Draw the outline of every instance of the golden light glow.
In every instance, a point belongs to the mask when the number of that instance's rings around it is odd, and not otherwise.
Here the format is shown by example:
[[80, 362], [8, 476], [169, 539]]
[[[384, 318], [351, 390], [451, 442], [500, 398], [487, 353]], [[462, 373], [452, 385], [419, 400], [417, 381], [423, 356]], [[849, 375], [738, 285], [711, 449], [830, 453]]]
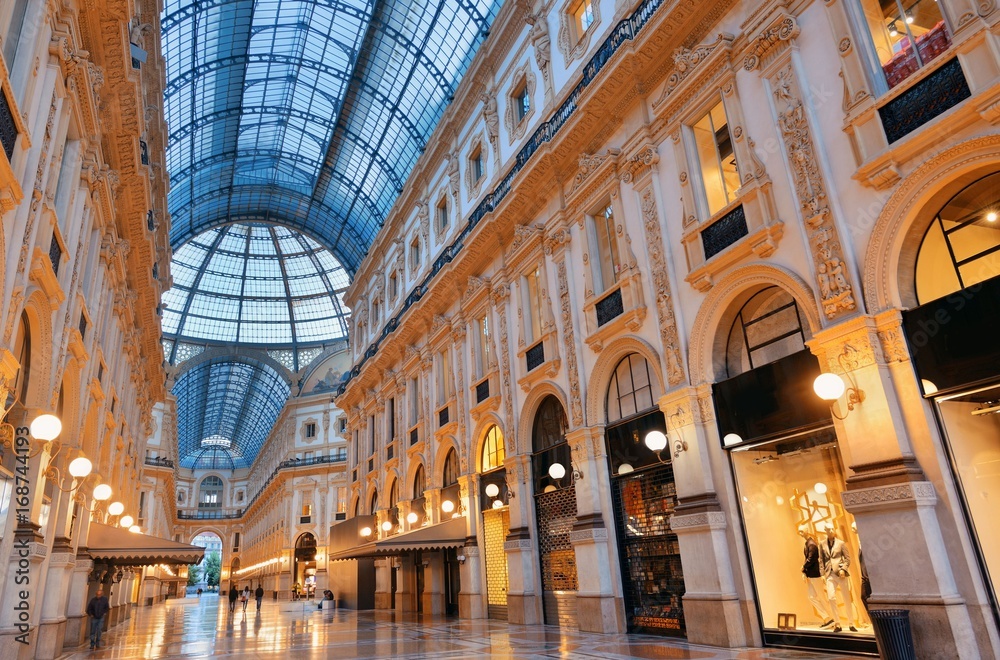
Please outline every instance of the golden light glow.
[[844, 394], [846, 387], [843, 380], [839, 375], [827, 372], [822, 374], [816, 378], [813, 384], [813, 388], [816, 394], [822, 399], [828, 401], [834, 401], [840, 398]]

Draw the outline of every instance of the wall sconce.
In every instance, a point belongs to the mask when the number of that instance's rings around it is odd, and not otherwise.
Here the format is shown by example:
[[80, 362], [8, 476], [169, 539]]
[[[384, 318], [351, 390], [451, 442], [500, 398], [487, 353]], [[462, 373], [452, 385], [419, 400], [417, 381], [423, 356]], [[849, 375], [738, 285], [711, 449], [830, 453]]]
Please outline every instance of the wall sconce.
[[131, 525], [128, 529], [129, 532], [134, 533], [141, 533], [141, 528], [137, 525]]
[[896, 20], [892, 20], [888, 28], [889, 34], [891, 37], [895, 37], [899, 35], [898, 29], [898, 25]]
[[[830, 403], [831, 414], [838, 420], [845, 420], [848, 414], [865, 401], [865, 393], [858, 386], [850, 372], [844, 364], [845, 353], [841, 353], [838, 357], [838, 361], [851, 383], [851, 387], [846, 386], [843, 379], [839, 375], [829, 372], [822, 373], [814, 380], [813, 389], [817, 396]], [[834, 404], [846, 391], [847, 395], [847, 412], [842, 416], [835, 411]]]
[[412, 525], [417, 523], [419, 517], [417, 513], [411, 511], [407, 516], [407, 522]]
[[381, 528], [384, 532], [388, 532], [392, 530], [393, 526], [392, 522], [387, 520], [382, 523]]
[[492, 498], [496, 498], [499, 494], [499, 489], [498, 485], [494, 483], [486, 484], [484, 491], [487, 496]]
[[[557, 482], [566, 476], [566, 468], [561, 463], [557, 462], [551, 465], [548, 470], [548, 476]], [[578, 469], [574, 467], [571, 474], [573, 483], [583, 479], [583, 473]]]
[[129, 515], [124, 515], [119, 520], [119, 526], [126, 529], [132, 526], [135, 520]]
[[372, 534], [372, 530], [371, 527], [365, 526], [360, 531], [360, 535], [365, 538], [369, 538]]
[[457, 560], [460, 564], [464, 565], [464, 564], [466, 560], [466, 556], [464, 554], [460, 554], [458, 555], [457, 556]]
[[450, 500], [444, 500], [441, 504], [441, 508], [444, 513], [452, 513], [455, 509], [455, 503]]

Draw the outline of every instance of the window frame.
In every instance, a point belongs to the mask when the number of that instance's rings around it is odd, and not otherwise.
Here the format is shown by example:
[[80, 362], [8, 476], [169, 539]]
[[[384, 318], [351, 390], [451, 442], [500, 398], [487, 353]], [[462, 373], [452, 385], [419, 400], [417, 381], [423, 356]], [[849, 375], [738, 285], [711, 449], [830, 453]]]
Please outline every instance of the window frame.
[[[732, 121], [721, 90], [713, 95], [700, 111], [694, 114], [694, 119], [683, 124], [684, 145], [690, 171], [694, 177], [695, 206], [698, 219], [703, 222], [707, 222], [739, 203], [743, 186], [743, 171], [736, 148], [736, 140], [731, 129]], [[696, 126], [706, 118], [710, 120], [713, 134], [712, 146], [726, 198], [726, 203], [712, 211], [705, 179], [703, 163], [697, 139]], [[731, 192], [727, 189], [722, 158], [719, 149], [717, 134], [711, 115], [718, 106], [722, 108], [731, 150], [731, 156], [735, 162], [739, 186]]]

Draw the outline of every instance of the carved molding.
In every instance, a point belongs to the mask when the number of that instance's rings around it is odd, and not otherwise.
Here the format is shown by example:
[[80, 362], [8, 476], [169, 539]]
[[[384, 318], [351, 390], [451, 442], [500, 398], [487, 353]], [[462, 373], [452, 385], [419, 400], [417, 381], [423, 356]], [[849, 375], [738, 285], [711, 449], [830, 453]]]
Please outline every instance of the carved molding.
[[849, 511], [854, 512], [870, 509], [877, 509], [892, 505], [932, 506], [937, 500], [935, 489], [931, 482], [923, 481], [916, 481], [902, 484], [898, 484], [846, 491], [842, 495], [843, 504]]
[[[523, 65], [516, 69], [512, 75], [512, 84], [508, 90], [505, 106], [504, 121], [507, 132], [508, 144], [512, 144], [524, 136], [531, 119], [536, 110], [535, 92], [536, 88], [536, 78], [529, 62], [525, 61]], [[526, 86], [528, 99], [528, 110], [522, 118], [517, 117], [517, 104], [518, 100], [514, 95], [520, 88], [522, 84]]]

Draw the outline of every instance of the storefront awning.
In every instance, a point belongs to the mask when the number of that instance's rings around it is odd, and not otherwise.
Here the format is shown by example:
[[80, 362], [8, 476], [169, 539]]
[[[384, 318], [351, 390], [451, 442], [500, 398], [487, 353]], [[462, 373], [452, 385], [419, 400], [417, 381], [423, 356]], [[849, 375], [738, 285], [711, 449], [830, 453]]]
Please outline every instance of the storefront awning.
[[467, 522], [465, 517], [458, 517], [438, 524], [425, 527], [377, 541], [367, 543], [331, 554], [329, 558], [334, 561], [367, 557], [396, 556], [417, 550], [431, 550], [464, 546], [467, 535]]
[[147, 565], [164, 564], [187, 565], [199, 563], [205, 554], [205, 548], [177, 542], [98, 523], [90, 523], [86, 552], [94, 559], [129, 565]]

